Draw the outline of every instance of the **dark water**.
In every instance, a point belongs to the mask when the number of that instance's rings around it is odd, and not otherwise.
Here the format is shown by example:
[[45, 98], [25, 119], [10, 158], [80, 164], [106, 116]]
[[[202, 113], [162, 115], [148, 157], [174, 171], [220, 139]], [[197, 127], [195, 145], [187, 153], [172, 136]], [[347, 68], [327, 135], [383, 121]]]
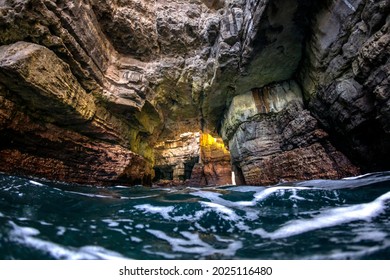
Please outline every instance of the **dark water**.
[[357, 178], [334, 181], [317, 180], [269, 187], [231, 186], [201, 189], [185, 187], [173, 190], [140, 187], [128, 188], [121, 187], [99, 188], [33, 180], [0, 174], [0, 259], [104, 259], [121, 258], [144, 259], [390, 259], [390, 172], [367, 175]]

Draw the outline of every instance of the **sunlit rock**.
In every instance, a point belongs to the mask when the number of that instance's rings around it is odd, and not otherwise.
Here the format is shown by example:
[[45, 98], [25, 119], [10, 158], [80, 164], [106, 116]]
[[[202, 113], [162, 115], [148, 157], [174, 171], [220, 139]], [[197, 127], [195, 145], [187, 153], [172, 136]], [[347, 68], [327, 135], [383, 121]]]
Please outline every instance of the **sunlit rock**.
[[[333, 178], [356, 172], [342, 156], [331, 156], [342, 152], [356, 164], [370, 171], [388, 169], [390, 119], [388, 86], [389, 68], [389, 1], [341, 0], [315, 2], [299, 0], [183, 0], [153, 1], [149, 0], [57, 1], [38, 0], [34, 1], [7, 0], [0, 4], [0, 40], [2, 64], [0, 80], [0, 133], [6, 144], [0, 146], [2, 153], [20, 158], [26, 153], [34, 157], [52, 159], [52, 148], [60, 155], [68, 154], [72, 146], [88, 162], [106, 163], [104, 182], [122, 177], [123, 169], [130, 161], [121, 162], [116, 170], [118, 154], [128, 154], [140, 159], [125, 176], [130, 184], [147, 181], [155, 176], [153, 167], [161, 171], [160, 177], [188, 178], [187, 174], [198, 173], [203, 184], [226, 184], [216, 177], [225, 178], [228, 171], [228, 161], [219, 156], [220, 150], [211, 149], [202, 160], [202, 148], [198, 146], [200, 162], [196, 163], [191, 148], [178, 152], [173, 164], [165, 162], [168, 157], [160, 148], [170, 141], [178, 141], [187, 132], [200, 132], [223, 138], [232, 153], [237, 176], [241, 178], [247, 170], [264, 178], [294, 179], [295, 169], [273, 168], [257, 170], [250, 164], [264, 158], [263, 152], [276, 154], [286, 166], [298, 166], [299, 153], [303, 155], [304, 166], [319, 166], [322, 159], [324, 168], [317, 167], [298, 173], [295, 179], [329, 175]], [[95, 152], [80, 148], [73, 138], [69, 146], [52, 145], [50, 133], [56, 136], [58, 127], [63, 135], [78, 134]], [[57, 178], [47, 167], [33, 168], [31, 164], [20, 170], [16, 161], [0, 171]], [[25, 128], [17, 117], [20, 112], [29, 124], [45, 128], [45, 137]], [[72, 158], [63, 157], [59, 163], [69, 167], [75, 182], [79, 169]], [[111, 157], [99, 152], [101, 145], [119, 152]], [[17, 115], [6, 113], [11, 103]], [[206, 164], [206, 158], [214, 158], [212, 167]], [[17, 143], [12, 153], [7, 150], [11, 143]], [[193, 171], [185, 163], [192, 157]], [[297, 162], [285, 161], [287, 153]], [[275, 165], [275, 161], [268, 158], [269, 166]], [[252, 153], [247, 159], [245, 148]]]
[[191, 178], [192, 170], [195, 164], [199, 162], [200, 152], [200, 147], [199, 142], [200, 136], [199, 132], [182, 133], [178, 139], [168, 140], [158, 143], [155, 147], [155, 176], [154, 181], [167, 180], [184, 181]]

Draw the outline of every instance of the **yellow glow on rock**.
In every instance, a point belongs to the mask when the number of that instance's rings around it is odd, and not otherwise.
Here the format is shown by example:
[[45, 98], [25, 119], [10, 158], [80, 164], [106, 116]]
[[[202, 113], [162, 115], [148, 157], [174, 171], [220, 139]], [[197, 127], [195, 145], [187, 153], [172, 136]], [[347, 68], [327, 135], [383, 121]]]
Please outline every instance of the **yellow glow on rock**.
[[228, 150], [226, 148], [221, 138], [215, 138], [211, 135], [207, 133], [203, 133], [200, 138], [200, 145], [202, 149], [203, 150], [207, 149], [214, 150], [219, 150], [223, 152], [225, 154], [230, 154]]

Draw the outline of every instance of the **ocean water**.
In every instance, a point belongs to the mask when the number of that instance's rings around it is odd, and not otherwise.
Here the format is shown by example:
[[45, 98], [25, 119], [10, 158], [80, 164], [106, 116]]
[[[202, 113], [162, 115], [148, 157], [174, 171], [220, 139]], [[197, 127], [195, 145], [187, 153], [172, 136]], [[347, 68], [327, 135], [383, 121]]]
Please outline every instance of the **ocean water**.
[[317, 180], [284, 184], [268, 187], [246, 186], [230, 186], [203, 188], [185, 187], [173, 189], [117, 186], [106, 188], [75, 185], [17, 177], [0, 174], [0, 259], [195, 259], [390, 259], [390, 171], [339, 180]]

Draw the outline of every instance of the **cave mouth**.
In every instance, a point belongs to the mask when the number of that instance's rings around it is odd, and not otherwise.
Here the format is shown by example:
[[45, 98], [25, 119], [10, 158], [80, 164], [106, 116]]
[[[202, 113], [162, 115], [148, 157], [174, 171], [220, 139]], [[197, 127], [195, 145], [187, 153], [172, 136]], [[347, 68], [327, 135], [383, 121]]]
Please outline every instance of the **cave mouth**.
[[184, 163], [184, 181], [188, 179], [191, 179], [192, 173], [193, 167], [194, 169], [195, 164], [199, 162], [199, 156], [195, 157], [194, 157]]
[[176, 165], [172, 165], [156, 166], [154, 167], [155, 175], [153, 181], [153, 182], [164, 181], [168, 180], [171, 181], [176, 180], [181, 181], [185, 181], [191, 179], [192, 173], [193, 167], [194, 169], [195, 164], [199, 162], [199, 156], [195, 156], [197, 157], [192, 157], [188, 159], [183, 162], [181, 162]]
[[155, 172], [155, 176], [153, 180], [153, 182], [155, 182], [163, 180], [173, 180], [173, 167], [171, 166], [156, 166], [153, 168]]

